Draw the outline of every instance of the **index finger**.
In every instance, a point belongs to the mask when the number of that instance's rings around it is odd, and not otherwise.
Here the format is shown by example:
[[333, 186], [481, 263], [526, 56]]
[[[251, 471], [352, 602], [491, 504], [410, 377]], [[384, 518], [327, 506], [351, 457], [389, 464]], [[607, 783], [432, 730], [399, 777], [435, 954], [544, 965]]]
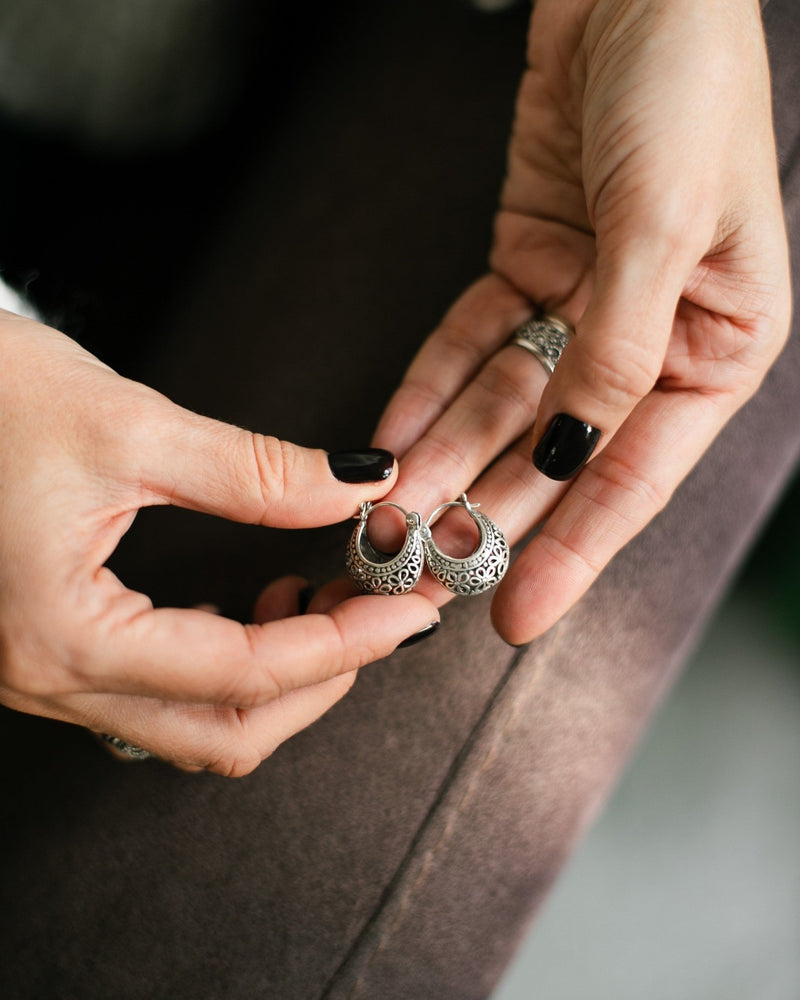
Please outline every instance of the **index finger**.
[[345, 601], [326, 614], [312, 614], [247, 626], [197, 609], [148, 608], [121, 622], [103, 625], [81, 657], [84, 676], [93, 689], [113, 693], [141, 695], [179, 701], [205, 703], [246, 708], [265, 704], [292, 690], [319, 683], [389, 655], [401, 641], [440, 618], [433, 604], [417, 593], [399, 597], [361, 596]]

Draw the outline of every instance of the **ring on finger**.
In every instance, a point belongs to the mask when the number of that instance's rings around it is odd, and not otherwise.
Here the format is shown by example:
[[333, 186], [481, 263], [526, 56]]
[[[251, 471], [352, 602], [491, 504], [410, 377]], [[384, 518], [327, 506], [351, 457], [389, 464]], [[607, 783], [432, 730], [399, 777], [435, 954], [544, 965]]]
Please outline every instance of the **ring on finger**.
[[560, 317], [550, 314], [542, 314], [529, 320], [514, 331], [509, 339], [508, 344], [519, 346], [533, 354], [545, 369], [548, 375], [552, 375], [564, 349], [575, 334], [574, 327]]
[[100, 735], [102, 739], [120, 753], [134, 760], [145, 760], [152, 756], [150, 752], [140, 747], [123, 740], [120, 738], [109, 734], [101, 733]]

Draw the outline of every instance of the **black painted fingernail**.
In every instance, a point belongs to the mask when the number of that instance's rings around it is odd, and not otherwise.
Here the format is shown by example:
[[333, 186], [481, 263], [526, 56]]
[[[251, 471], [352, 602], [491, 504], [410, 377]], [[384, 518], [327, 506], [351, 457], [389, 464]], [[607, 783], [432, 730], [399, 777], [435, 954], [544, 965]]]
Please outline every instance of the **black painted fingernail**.
[[298, 606], [298, 614], [302, 616], [306, 613], [313, 598], [316, 591], [314, 587], [309, 585], [299, 591], [297, 600]]
[[387, 479], [391, 475], [394, 464], [394, 456], [388, 451], [381, 449], [364, 449], [362, 450], [345, 450], [329, 453], [328, 460], [332, 473], [340, 481], [353, 484], [360, 483], [380, 482]]
[[435, 621], [424, 627], [407, 638], [397, 645], [396, 649], [403, 649], [414, 645], [422, 641], [435, 633], [438, 629], [440, 625], [440, 621]]
[[538, 470], [553, 480], [564, 481], [573, 477], [588, 460], [592, 454], [601, 434], [601, 430], [564, 413], [554, 417], [533, 453], [533, 463]]

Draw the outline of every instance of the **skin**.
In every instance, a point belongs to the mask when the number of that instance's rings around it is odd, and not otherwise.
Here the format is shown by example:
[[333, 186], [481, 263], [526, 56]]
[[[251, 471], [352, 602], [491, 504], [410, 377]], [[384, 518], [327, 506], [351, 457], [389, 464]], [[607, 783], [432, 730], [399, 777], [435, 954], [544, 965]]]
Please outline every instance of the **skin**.
[[[317, 595], [308, 615], [297, 617], [298, 577], [275, 582], [259, 598], [253, 625], [243, 626], [203, 610], [154, 609], [146, 596], [129, 591], [102, 566], [141, 506], [170, 503], [241, 521], [284, 527], [312, 526], [349, 518], [362, 500], [386, 498], [423, 513], [466, 490], [515, 542], [535, 525], [544, 526], [515, 562], [493, 599], [493, 622], [508, 642], [522, 643], [545, 631], [584, 593], [611, 557], [654, 517], [733, 413], [752, 395], [786, 340], [790, 311], [788, 264], [770, 117], [768, 70], [755, 0], [537, 0], [488, 274], [464, 293], [422, 348], [381, 420], [375, 443], [402, 457], [402, 473], [375, 487], [341, 485], [330, 474], [324, 455], [205, 419], [115, 374], [62, 335], [29, 321], [0, 312], [0, 701], [13, 708], [112, 733], [182, 767], [245, 775], [285, 739], [317, 718], [347, 691], [358, 668], [391, 652], [401, 640], [436, 620], [447, 593], [426, 578], [415, 594], [392, 599], [392, 616], [381, 597], [351, 597], [347, 584], [334, 583]], [[571, 483], [555, 483], [533, 469], [530, 453], [554, 414], [567, 412], [603, 430], [596, 455]], [[575, 322], [578, 331], [549, 383], [536, 359], [505, 341], [532, 312], [534, 302]]]
[[[758, 7], [752, 0], [537, 0], [490, 259], [491, 272], [460, 297], [422, 348], [385, 413], [374, 440], [401, 458], [401, 479], [388, 499], [425, 511], [467, 489], [515, 543], [537, 524], [543, 527], [514, 563], [493, 598], [492, 617], [498, 632], [512, 644], [526, 643], [549, 628], [581, 597], [615, 553], [652, 520], [735, 411], [753, 394], [785, 342], [790, 318], [789, 268], [772, 130], [768, 70]], [[557, 413], [568, 413], [603, 431], [595, 456], [569, 484], [550, 481], [532, 466], [531, 451]], [[532, 302], [571, 321], [578, 328], [549, 383], [538, 361], [518, 347], [504, 345], [511, 331], [530, 315]]]
[[333, 478], [324, 451], [308, 450], [204, 418], [183, 409], [145, 386], [123, 379], [62, 334], [8, 313], [0, 313], [2, 413], [0, 417], [0, 700], [9, 707], [111, 733], [180, 766], [234, 776], [247, 774], [284, 740], [312, 722], [347, 692], [359, 667], [388, 655], [403, 640], [439, 617], [427, 599], [414, 593], [395, 602], [389, 621], [381, 597], [346, 598], [340, 589], [321, 593], [303, 618], [297, 615], [298, 577], [278, 581], [260, 596], [253, 625], [242, 625], [202, 609], [154, 609], [147, 596], [129, 590], [103, 565], [141, 506], [169, 503], [244, 522], [289, 528], [330, 523], [350, 517], [364, 497], [379, 498], [395, 482], [396, 474], [380, 484], [346, 485]]

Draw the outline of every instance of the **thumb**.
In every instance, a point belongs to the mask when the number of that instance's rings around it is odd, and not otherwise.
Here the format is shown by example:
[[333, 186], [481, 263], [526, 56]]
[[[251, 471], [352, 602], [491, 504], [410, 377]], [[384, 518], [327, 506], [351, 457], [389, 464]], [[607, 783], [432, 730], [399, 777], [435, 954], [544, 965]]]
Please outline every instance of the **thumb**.
[[691, 269], [667, 253], [654, 253], [652, 243], [646, 247], [638, 243], [613, 256], [598, 256], [595, 285], [592, 297], [542, 396], [534, 430], [533, 464], [549, 478], [561, 481], [571, 479], [599, 447], [604, 448], [640, 400], [650, 392], [661, 373], [677, 305]]
[[153, 503], [169, 503], [242, 522], [294, 528], [331, 524], [352, 516], [361, 501], [378, 499], [391, 489], [397, 478], [397, 464], [392, 453], [379, 449], [354, 449], [329, 452], [319, 449], [310, 449], [201, 416], [163, 399], [138, 439], [137, 456], [140, 481]]

